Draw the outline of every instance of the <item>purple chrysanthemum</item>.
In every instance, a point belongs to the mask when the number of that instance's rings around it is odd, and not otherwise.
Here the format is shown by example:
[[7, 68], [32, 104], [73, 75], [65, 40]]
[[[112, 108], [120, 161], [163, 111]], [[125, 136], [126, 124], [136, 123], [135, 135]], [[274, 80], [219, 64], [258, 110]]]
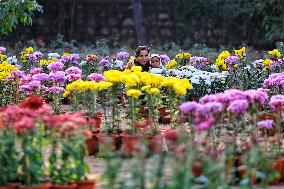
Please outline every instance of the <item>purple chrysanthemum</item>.
[[268, 120], [270, 119], [266, 120], [260, 121], [256, 124], [261, 128], [271, 129], [273, 127], [274, 121], [272, 120]]
[[54, 72], [57, 71], [62, 70], [60, 69], [64, 68], [64, 64], [59, 60], [55, 60], [57, 61], [50, 63], [47, 67], [49, 70]]
[[191, 102], [186, 102], [182, 104], [179, 106], [179, 110], [185, 114], [193, 114], [195, 112], [199, 111], [201, 107], [201, 105], [199, 103], [192, 101], [193, 102], [189, 101]]
[[66, 74], [82, 74], [82, 72], [80, 68], [73, 66], [72, 66], [67, 69], [65, 71]]
[[81, 79], [82, 75], [80, 74], [70, 74], [66, 76], [66, 79], [69, 81], [75, 81]]
[[118, 60], [125, 61], [130, 57], [130, 54], [128, 52], [124, 51], [120, 52], [119, 52], [116, 57]]
[[59, 84], [63, 84], [64, 83], [66, 79], [65, 72], [61, 71], [57, 71], [55, 72], [50, 72], [49, 76], [50, 80], [51, 80]]
[[68, 55], [62, 56], [62, 62], [65, 63], [69, 63], [77, 65], [79, 65], [78, 61], [76, 60], [80, 58], [80, 55], [78, 54], [72, 54]]
[[43, 71], [43, 68], [32, 68], [30, 71], [31, 76], [32, 75], [40, 73]]
[[65, 92], [65, 89], [61, 87], [55, 86], [51, 86], [53, 87], [49, 87], [47, 90], [52, 93], [54, 94], [58, 94], [56, 95], [61, 94]]
[[34, 75], [31, 77], [35, 80], [42, 81], [47, 81], [49, 79], [49, 75], [44, 73], [39, 73]]
[[0, 53], [2, 53], [6, 51], [6, 48], [4, 47], [0, 47]]
[[103, 70], [108, 69], [111, 67], [110, 61], [109, 61], [108, 57], [106, 57], [102, 59], [99, 63], [101, 67]]
[[91, 81], [100, 82], [100, 81], [104, 81], [104, 79], [105, 79], [103, 75], [98, 73], [93, 73], [89, 75], [87, 79]]
[[278, 94], [280, 95], [275, 95], [271, 97], [269, 104], [270, 108], [275, 111], [284, 111], [284, 95], [282, 95]]
[[22, 78], [26, 75], [25, 74], [24, 72], [19, 70], [14, 70], [16, 71], [11, 71], [11, 74], [12, 78]]
[[164, 65], [168, 64], [170, 60], [170, 58], [165, 54], [161, 55], [160, 54], [161, 63]]
[[31, 52], [28, 56], [28, 59], [34, 60], [38, 60], [42, 58], [43, 56], [43, 55], [40, 51], [36, 51], [32, 53]]
[[227, 110], [232, 113], [236, 115], [237, 116], [241, 115], [241, 114], [245, 113], [249, 106], [249, 104], [247, 100], [235, 100], [231, 102], [228, 107]]

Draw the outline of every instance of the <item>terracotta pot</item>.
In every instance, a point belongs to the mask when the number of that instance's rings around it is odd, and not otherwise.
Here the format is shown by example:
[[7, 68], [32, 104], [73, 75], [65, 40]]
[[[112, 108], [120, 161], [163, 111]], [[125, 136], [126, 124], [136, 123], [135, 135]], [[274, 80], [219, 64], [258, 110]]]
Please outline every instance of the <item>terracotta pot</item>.
[[160, 108], [158, 109], [160, 117], [159, 119], [162, 123], [167, 124], [171, 123], [170, 122], [170, 113], [168, 109], [164, 108]]
[[19, 189], [50, 189], [51, 187], [51, 185], [49, 184], [42, 184], [44, 185], [34, 186], [30, 186], [20, 185]]
[[165, 117], [169, 115], [170, 115], [170, 111], [166, 108], [160, 108], [158, 109], [160, 116], [161, 117]]
[[10, 182], [5, 185], [8, 186], [14, 189], [17, 189], [21, 186], [19, 185], [23, 185], [19, 182]]
[[93, 132], [91, 135], [92, 136], [87, 138], [85, 144], [86, 142], [87, 151], [88, 149], [88, 154], [91, 156], [96, 154], [99, 150], [99, 143], [97, 138]]
[[100, 128], [101, 123], [102, 119], [102, 112], [98, 112], [98, 115], [96, 119], [95, 117], [96, 122], [95, 123], [95, 128], [98, 128], [96, 129]]
[[141, 106], [139, 110], [139, 112], [143, 118], [144, 117], [146, 119], [147, 119], [149, 115], [148, 110], [146, 110], [145, 106]]
[[260, 134], [260, 136], [264, 137], [266, 134], [266, 132], [268, 136], [274, 136], [276, 132], [275, 126], [273, 125], [271, 129], [259, 128]]
[[192, 163], [191, 170], [192, 174], [196, 177], [198, 177], [202, 175], [202, 165], [201, 161], [197, 160], [196, 160]]
[[179, 136], [177, 132], [178, 131], [172, 130], [168, 130], [164, 132], [164, 134], [165, 138], [168, 151], [175, 151], [176, 147], [177, 147], [177, 143]]
[[272, 112], [268, 112], [264, 114], [258, 116], [257, 119], [260, 121], [270, 119], [275, 120], [276, 117], [274, 113]]
[[148, 142], [149, 151], [154, 154], [160, 154], [163, 150], [163, 136], [161, 135], [152, 135], [154, 136], [150, 136], [148, 137], [148, 141], [149, 143]]
[[15, 189], [16, 187], [17, 186], [7, 185], [5, 186], [0, 186], [0, 189]]
[[91, 180], [87, 180], [85, 181], [77, 182], [77, 189], [95, 189], [95, 181]]
[[271, 165], [270, 167], [272, 167], [272, 170], [278, 172], [279, 174], [279, 176], [270, 182], [270, 184], [277, 185], [280, 183], [281, 177], [281, 173], [284, 167], [283, 168], [284, 164], [284, 163], [282, 159], [276, 159], [278, 160], [274, 160]]
[[282, 170], [280, 171], [281, 177], [282, 182], [284, 179], [284, 156], [282, 156], [277, 159], [281, 164], [282, 162]]
[[99, 144], [99, 150], [100, 152], [105, 151], [115, 151], [117, 148], [117, 141], [119, 136], [117, 135], [113, 135], [109, 136], [100, 134], [97, 134], [96, 136], [98, 140]]
[[[245, 174], [246, 174], [246, 170], [244, 166], [244, 164], [240, 156], [238, 156], [234, 158], [234, 165], [235, 165], [237, 169], [236, 176], [239, 180], [240, 182], [243, 179]], [[257, 178], [255, 174], [251, 176], [251, 180], [253, 184], [254, 183], [255, 184], [257, 180]]]
[[122, 152], [126, 155], [130, 155], [139, 151], [140, 149], [141, 137], [140, 135], [130, 134], [122, 134], [121, 136], [122, 144], [121, 148]]
[[102, 119], [102, 112], [98, 112], [98, 114], [96, 118], [90, 118], [88, 119], [88, 123], [93, 126], [93, 129], [96, 130], [100, 129], [100, 127]]
[[77, 188], [77, 184], [73, 183], [71, 184], [61, 185], [57, 184], [53, 184], [50, 189], [76, 189]]

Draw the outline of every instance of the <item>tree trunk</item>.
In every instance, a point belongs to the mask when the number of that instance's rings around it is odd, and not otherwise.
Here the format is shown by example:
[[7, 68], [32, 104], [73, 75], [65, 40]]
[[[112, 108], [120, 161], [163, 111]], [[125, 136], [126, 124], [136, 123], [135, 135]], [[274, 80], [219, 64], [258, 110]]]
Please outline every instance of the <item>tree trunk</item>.
[[63, 35], [64, 37], [65, 33], [65, 20], [64, 16], [65, 14], [65, 10], [64, 5], [62, 0], [56, 0], [56, 1], [58, 8], [58, 34]]
[[133, 10], [133, 15], [135, 27], [137, 36], [138, 44], [139, 45], [145, 45], [146, 43], [146, 33], [143, 18], [142, 5], [141, 0], [132, 0]]
[[73, 39], [74, 27], [74, 19], [76, 10], [77, 0], [74, 0], [71, 5], [70, 18], [70, 24], [69, 39], [71, 40]]
[[282, 31], [284, 34], [284, 0], [281, 0], [281, 5], [282, 9], [281, 7], [282, 11]]

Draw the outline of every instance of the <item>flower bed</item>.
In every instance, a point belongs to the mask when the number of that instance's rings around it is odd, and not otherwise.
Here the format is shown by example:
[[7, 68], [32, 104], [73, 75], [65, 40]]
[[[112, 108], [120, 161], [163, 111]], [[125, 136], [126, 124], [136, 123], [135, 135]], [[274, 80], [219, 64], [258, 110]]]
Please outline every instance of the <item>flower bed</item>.
[[[270, 184], [279, 184], [284, 177], [283, 150], [283, 122], [284, 118], [283, 73], [283, 58], [278, 50], [269, 51], [264, 61], [248, 61], [245, 47], [237, 50], [232, 54], [228, 51], [221, 52], [213, 64], [209, 58], [193, 56], [186, 52], [179, 53], [171, 60], [165, 55], [159, 57], [166, 67], [152, 69], [148, 72], [142, 72], [141, 66], [134, 66], [125, 70], [126, 62], [133, 60], [129, 53], [122, 51], [112, 58], [91, 54], [82, 59], [79, 54], [68, 54], [48, 53], [46, 60], [44, 54], [29, 47], [22, 53], [19, 61], [13, 56], [4, 55], [6, 49], [1, 48], [0, 78], [1, 92], [0, 127], [1, 173], [0, 186], [16, 180], [26, 187], [41, 186], [51, 182], [56, 187], [69, 186], [74, 188], [84, 187], [82, 182], [87, 180], [88, 167], [83, 158], [88, 154], [103, 157], [108, 165], [105, 175], [106, 185], [111, 187], [132, 185], [132, 188], [144, 188], [148, 184], [155, 189], [163, 185], [167, 188], [190, 188], [198, 184], [208, 188], [229, 187], [236, 184], [248, 187], [260, 182], [264, 187]], [[116, 180], [123, 158], [129, 158], [133, 161], [132, 180], [126, 181]], [[152, 166], [154, 175], [150, 181], [145, 173], [147, 157], [157, 157], [156, 164]], [[171, 168], [171, 180], [162, 183], [166, 166]], [[163, 128], [159, 120], [169, 119], [169, 127]], [[48, 145], [51, 151], [47, 158], [42, 149]], [[62, 113], [62, 102], [68, 105], [66, 113]], [[49, 160], [48, 167], [43, 163], [45, 157]], [[122, 117], [122, 111], [127, 117]]]

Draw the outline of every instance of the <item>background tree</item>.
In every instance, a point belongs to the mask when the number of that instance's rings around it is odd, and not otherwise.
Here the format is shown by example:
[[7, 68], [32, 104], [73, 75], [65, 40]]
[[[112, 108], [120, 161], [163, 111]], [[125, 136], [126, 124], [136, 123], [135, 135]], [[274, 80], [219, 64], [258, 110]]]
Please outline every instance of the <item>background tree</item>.
[[132, 0], [133, 8], [133, 14], [135, 26], [137, 37], [138, 43], [139, 45], [144, 44], [142, 45], [146, 44], [146, 35], [144, 23], [144, 19], [143, 15], [142, 6], [141, 0]]
[[18, 24], [31, 25], [32, 23], [32, 17], [35, 11], [43, 12], [42, 11], [42, 6], [39, 5], [36, 0], [3, 0], [5, 1], [0, 1], [0, 35], [6, 35], [11, 32], [12, 32], [13, 28], [14, 30]]

